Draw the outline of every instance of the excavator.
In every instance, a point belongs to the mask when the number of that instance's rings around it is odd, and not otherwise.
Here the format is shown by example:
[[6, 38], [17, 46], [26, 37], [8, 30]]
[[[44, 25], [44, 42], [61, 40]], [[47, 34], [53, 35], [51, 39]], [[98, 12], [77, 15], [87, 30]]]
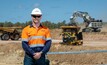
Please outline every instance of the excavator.
[[[63, 42], [60, 43], [63, 44], [67, 44], [78, 45], [82, 45], [83, 43], [83, 37], [82, 32], [99, 32], [102, 30], [100, 29], [102, 26], [102, 20], [96, 20], [93, 18], [91, 18], [87, 12], [85, 12], [77, 11], [73, 13], [72, 17], [70, 17], [70, 23], [66, 26], [61, 26], [62, 32], [62, 34], [61, 32]], [[80, 31], [81, 27], [79, 27], [79, 26], [75, 21], [77, 17], [79, 17], [83, 18], [85, 24], [85, 28], [82, 29], [82, 31]]]
[[70, 24], [69, 25], [77, 26], [77, 25], [76, 21], [75, 21], [77, 17], [79, 17], [83, 18], [85, 24], [85, 28], [81, 30], [83, 31], [81, 32], [101, 32], [102, 24], [102, 20], [95, 20], [95, 18], [93, 18], [86, 12], [85, 12], [78, 11], [74, 12], [70, 19]]

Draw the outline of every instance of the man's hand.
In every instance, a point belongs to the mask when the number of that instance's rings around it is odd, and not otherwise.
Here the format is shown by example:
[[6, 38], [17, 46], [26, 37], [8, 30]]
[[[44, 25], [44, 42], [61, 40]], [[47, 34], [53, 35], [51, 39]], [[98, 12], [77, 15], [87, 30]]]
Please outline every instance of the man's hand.
[[33, 55], [34, 59], [39, 59], [41, 56], [42, 52], [38, 52], [34, 53], [34, 57]]

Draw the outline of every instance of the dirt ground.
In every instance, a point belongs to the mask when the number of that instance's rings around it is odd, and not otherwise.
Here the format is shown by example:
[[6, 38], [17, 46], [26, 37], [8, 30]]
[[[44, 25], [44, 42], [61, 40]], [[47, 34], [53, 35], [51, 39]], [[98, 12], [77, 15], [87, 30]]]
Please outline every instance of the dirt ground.
[[[50, 65], [92, 65], [103, 64], [107, 64], [107, 53], [105, 52], [103, 53], [92, 53], [76, 54], [61, 54], [51, 55], [47, 55], [48, 59], [51, 61]], [[21, 43], [17, 42], [19, 43], [14, 43], [2, 44], [1, 42], [0, 47], [0, 65], [23, 65], [23, 59], [24, 53], [22, 48], [21, 47]], [[53, 43], [51, 48], [50, 52], [54, 52], [59, 51], [57, 52], [61, 51], [59, 52], [63, 51], [62, 52], [71, 51], [75, 51], [90, 50], [107, 50], [107, 47], [105, 46], [97, 46], [97, 43], [96, 46], [78, 46], [64, 45], [56, 43]]]
[[[75, 54], [61, 54], [47, 55], [47, 56], [50, 61], [50, 65], [107, 65], [107, 52], [104, 52], [100, 53], [91, 53]], [[86, 51], [93, 50], [107, 50], [107, 33], [103, 32], [104, 33], [85, 33], [83, 34], [84, 44], [81, 46], [64, 45], [62, 44], [56, 43], [52, 43], [52, 45], [50, 51], [51, 52], [59, 52], [63, 51], [61, 52], [72, 51], [70, 52], [75, 51], [81, 51], [85, 50], [83, 51], [88, 50]], [[0, 41], [0, 65], [23, 65], [23, 62], [24, 52], [21, 45], [21, 41], [13, 41], [9, 40], [11, 41]], [[51, 30], [52, 34], [55, 34], [51, 37], [54, 39], [60, 40], [61, 39], [60, 32], [61, 34], [61, 30], [57, 29], [53, 30]], [[55, 33], [55, 32], [59, 32], [60, 33]]]

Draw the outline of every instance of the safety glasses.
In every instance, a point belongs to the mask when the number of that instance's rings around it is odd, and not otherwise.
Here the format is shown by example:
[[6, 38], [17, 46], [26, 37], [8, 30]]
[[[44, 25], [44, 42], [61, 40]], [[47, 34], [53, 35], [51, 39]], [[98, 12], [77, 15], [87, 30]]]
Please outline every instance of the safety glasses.
[[43, 15], [30, 15], [35, 18], [39, 18]]

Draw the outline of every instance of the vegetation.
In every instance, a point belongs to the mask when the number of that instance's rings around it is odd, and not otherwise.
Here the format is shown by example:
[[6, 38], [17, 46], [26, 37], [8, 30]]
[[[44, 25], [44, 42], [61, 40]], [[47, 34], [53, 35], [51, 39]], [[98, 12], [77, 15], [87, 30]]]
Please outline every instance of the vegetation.
[[[6, 22], [0, 22], [0, 27], [21, 27], [19, 26], [24, 27], [32, 23], [32, 21], [28, 21], [24, 22], [26, 23], [20, 22], [13, 23], [9, 21], [4, 21]], [[69, 24], [68, 23], [67, 24], [65, 20], [60, 22], [54, 23], [50, 21], [47, 21], [41, 22], [43, 25], [51, 29], [60, 28], [60, 26], [65, 25]], [[107, 24], [107, 22], [103, 22], [103, 25]], [[84, 23], [79, 23], [77, 24], [82, 25]]]
[[[4, 21], [6, 22], [0, 22], [0, 27], [21, 27], [19, 26], [24, 27], [31, 24], [32, 22], [33, 21], [28, 21], [24, 23], [19, 22], [13, 23], [9, 21]], [[67, 24], [65, 20], [64, 21], [56, 23], [50, 22], [52, 21], [47, 21], [41, 22], [43, 25], [51, 29], [57, 28], [61, 28], [59, 27], [63, 25], [67, 25]]]

